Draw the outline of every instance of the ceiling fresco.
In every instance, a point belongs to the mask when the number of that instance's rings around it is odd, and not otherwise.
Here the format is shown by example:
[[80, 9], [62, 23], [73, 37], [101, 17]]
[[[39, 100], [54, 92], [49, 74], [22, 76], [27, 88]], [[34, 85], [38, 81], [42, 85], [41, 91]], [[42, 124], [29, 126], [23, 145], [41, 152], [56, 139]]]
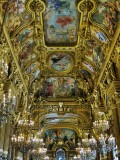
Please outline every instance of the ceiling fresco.
[[79, 15], [77, 9], [77, 0], [72, 1], [70, 0], [47, 0], [45, 1], [46, 5], [46, 9], [44, 13], [43, 14], [44, 27], [45, 35], [45, 40], [48, 45], [53, 45], [54, 42], [56, 45], [63, 44], [67, 45], [70, 44], [75, 44], [77, 40], [77, 35], [79, 24]]
[[[10, 46], [11, 51], [14, 57], [24, 83], [23, 84], [29, 88], [31, 87], [31, 97], [33, 98], [34, 106], [39, 105], [36, 115], [41, 105], [44, 109], [44, 102], [49, 104], [49, 102], [57, 103], [57, 106], [60, 100], [61, 101], [72, 104], [73, 102], [80, 110], [80, 103], [85, 98], [85, 102], [89, 102], [89, 99], [92, 94], [99, 79], [99, 77], [111, 48], [112, 43], [112, 39], [116, 32], [119, 19], [120, 5], [117, 0], [41, 0], [8, 0], [2, 0], [1, 10], [0, 14], [3, 18], [1, 22], [3, 23], [5, 33]], [[54, 141], [52, 137], [55, 130], [51, 130], [45, 132], [45, 141], [47, 146], [53, 146]], [[52, 120], [50, 117], [46, 119], [46, 124], [49, 120], [52, 123], [70, 123], [71, 118], [69, 117], [63, 119], [62, 117], [55, 117]], [[61, 132], [70, 132], [70, 137], [75, 134], [74, 131], [66, 129], [61, 130]], [[72, 142], [68, 136], [67, 141], [68, 144]], [[71, 120], [76, 123], [77, 119]], [[80, 118], [80, 113], [78, 115]]]
[[[101, 69], [101, 67], [104, 61], [104, 51], [102, 47], [103, 47], [103, 44], [100, 44], [99, 42], [92, 39], [88, 40], [87, 39], [86, 43], [85, 43], [88, 48], [87, 49], [85, 55], [86, 59], [96, 66], [98, 68], [96, 69]], [[91, 66], [90, 69], [91, 71]], [[94, 70], [93, 68], [92, 71]]]
[[20, 64], [21, 68], [23, 68], [27, 65], [25, 64], [28, 63], [28, 62], [33, 60], [36, 59], [37, 59], [37, 55], [35, 54], [33, 50], [35, 45], [35, 41], [34, 43], [33, 39], [29, 39], [25, 44], [26, 45], [23, 45], [22, 49], [18, 56], [19, 62], [19, 66]]
[[80, 94], [84, 94], [83, 95], [85, 94], [80, 92], [82, 92], [82, 90], [78, 89], [76, 82], [77, 81], [73, 78], [69, 77], [53, 77], [46, 79], [45, 84], [44, 83], [43, 88], [38, 91], [36, 96], [40, 96], [50, 98], [50, 97], [55, 98], [59, 98], [70, 97], [68, 98], [80, 96]]
[[72, 68], [73, 64], [73, 60], [71, 56], [69, 56], [71, 55], [65, 52], [56, 52], [54, 53], [53, 54], [49, 56], [49, 62], [48, 62], [52, 70], [53, 69], [55, 71], [57, 71], [61, 73], [63, 73], [63, 72], [68, 70], [68, 71]]
[[[24, 25], [28, 25], [32, 19], [32, 15], [26, 10], [25, 4], [25, 0], [10, 0], [8, 4], [8, 6], [6, 10], [5, 23], [5, 24], [8, 29], [8, 31], [10, 35], [11, 37], [17, 29]], [[3, 9], [7, 7], [5, 6], [7, 5], [3, 6]]]
[[25, 28], [20, 32], [18, 36], [16, 34], [15, 43], [19, 45], [20, 44], [21, 45], [25, 43], [25, 41], [33, 35], [33, 26], [28, 26]]

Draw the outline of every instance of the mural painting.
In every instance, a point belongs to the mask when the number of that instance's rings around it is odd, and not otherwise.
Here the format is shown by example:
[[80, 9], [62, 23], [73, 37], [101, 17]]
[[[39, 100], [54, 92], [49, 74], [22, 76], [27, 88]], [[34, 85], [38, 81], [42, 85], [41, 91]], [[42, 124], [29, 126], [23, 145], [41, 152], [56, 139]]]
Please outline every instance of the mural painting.
[[19, 35], [16, 39], [16, 43], [18, 44], [21, 44], [22, 45], [25, 41], [26, 40], [33, 34], [33, 30], [32, 29], [34, 28], [29, 26], [23, 30], [22, 29], [22, 33], [21, 31]]
[[[32, 20], [32, 18], [31, 14], [27, 11], [25, 7], [25, 2], [27, 1], [23, 0], [10, 0], [9, 3], [9, 5], [7, 9], [7, 13], [5, 18], [6, 18], [5, 20], [5, 24], [11, 36], [12, 36], [16, 29], [24, 24], [26, 24]], [[6, 6], [3, 6], [3, 10], [4, 8]]]
[[62, 53], [55, 53], [57, 54], [53, 54], [50, 58], [49, 61], [51, 68], [57, 71], [65, 71], [69, 69], [71, 67], [72, 63], [71, 58], [68, 54]]
[[86, 53], [85, 56], [86, 58], [90, 60], [93, 64], [95, 64], [98, 69], [101, 69], [102, 65], [104, 61], [104, 55], [102, 47], [103, 46], [93, 40], [91, 39], [92, 40], [87, 40], [86, 42], [86, 46], [89, 48]]
[[91, 25], [90, 30], [91, 28], [91, 34], [95, 37], [100, 41], [103, 43], [107, 43], [108, 41], [107, 37], [101, 32], [96, 29], [98, 28], [93, 28]]
[[40, 74], [40, 70], [38, 69], [36, 69], [33, 73], [33, 74], [30, 78], [30, 83], [31, 83], [36, 79], [38, 79]]
[[89, 86], [88, 92], [89, 90], [90, 94], [93, 90], [94, 88], [94, 85], [91, 74], [86, 70], [84, 69], [83, 68], [80, 72], [82, 78], [86, 80], [88, 82]]
[[75, 79], [68, 77], [50, 77], [52, 78], [48, 78], [45, 82], [42, 89], [39, 90], [36, 94], [36, 96], [42, 96], [48, 98], [52, 97], [53, 98], [57, 98], [68, 97], [68, 98], [79, 96], [80, 92], [76, 85], [76, 83]]
[[82, 63], [83, 65], [84, 66], [89, 70], [92, 72], [94, 72], [94, 69], [90, 63], [86, 62]]
[[71, 123], [72, 120], [72, 123], [77, 123], [78, 121], [78, 119], [76, 118], [55, 118], [53, 119], [47, 119], [49, 120], [45, 123], [53, 123], [51, 124], [56, 123], [61, 123], [59, 122], [64, 123]]
[[44, 21], [45, 39], [48, 44], [49, 44], [54, 42], [58, 44], [59, 43], [73, 43], [77, 41], [77, 34], [79, 23], [78, 25], [79, 14], [77, 10], [77, 1], [75, 0], [74, 1], [68, 0], [46, 0], [46, 5], [47, 7], [43, 15]]
[[97, 23], [105, 26], [103, 27], [106, 27], [107, 31], [109, 31], [109, 34], [113, 35], [116, 27], [116, 25], [115, 25], [117, 21], [117, 13], [119, 10], [120, 9], [119, 4], [117, 0], [98, 0], [98, 5], [96, 13], [95, 12], [92, 16], [92, 19]]
[[75, 148], [78, 140], [78, 137], [75, 131], [74, 131], [70, 129], [62, 128], [60, 129], [52, 129], [48, 130], [44, 133], [44, 137], [43, 137], [45, 145], [48, 149], [48, 150], [52, 150], [52, 147], [60, 141], [61, 141], [66, 144], [68, 144], [68, 145], [71, 150]]
[[33, 50], [35, 45], [35, 41], [34, 43], [33, 40], [29, 40], [23, 47], [21, 53], [20, 52], [18, 59], [19, 57], [19, 63], [22, 69], [24, 66], [23, 62], [24, 63], [26, 61], [28, 61], [32, 59], [35, 59], [37, 57], [36, 53], [35, 55]]
[[32, 64], [26, 69], [26, 73], [29, 74], [34, 68], [35, 70], [35, 68], [37, 65], [38, 64], [34, 63]]

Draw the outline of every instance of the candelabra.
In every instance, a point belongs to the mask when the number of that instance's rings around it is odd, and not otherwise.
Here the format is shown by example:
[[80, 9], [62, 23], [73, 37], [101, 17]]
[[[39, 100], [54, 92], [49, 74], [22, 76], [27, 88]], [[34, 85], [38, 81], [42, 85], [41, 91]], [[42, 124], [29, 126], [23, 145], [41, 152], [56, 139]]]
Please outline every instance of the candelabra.
[[78, 155], [73, 158], [76, 160], [92, 160], [96, 159], [97, 153], [96, 155], [97, 151], [96, 153], [97, 142], [95, 138], [93, 137], [89, 139], [88, 140], [88, 135], [86, 132], [85, 137], [83, 140], [82, 138], [82, 142], [80, 143], [78, 143], [78, 148], [76, 148], [76, 150], [78, 154]]
[[98, 146], [98, 150], [102, 155], [104, 157], [108, 154], [106, 153], [113, 151], [113, 150], [115, 147], [116, 146], [115, 137], [113, 137], [113, 135], [108, 136], [107, 134], [101, 134], [98, 138], [99, 145]]
[[2, 124], [7, 122], [8, 117], [11, 117], [15, 110], [16, 104], [16, 97], [15, 96], [11, 96], [11, 89], [9, 89], [8, 94], [3, 94], [2, 101], [0, 105], [0, 123]]
[[24, 112], [20, 118], [18, 122], [18, 127], [16, 131], [16, 134], [12, 136], [11, 141], [13, 146], [19, 150], [19, 151], [23, 153], [23, 159], [25, 159], [27, 153], [34, 148], [37, 148], [38, 147], [41, 140], [36, 137], [35, 137], [33, 133], [31, 133], [31, 130], [34, 125], [34, 121], [31, 120], [30, 113], [28, 112]]
[[93, 128], [96, 134], [97, 134], [98, 140], [98, 150], [102, 155], [104, 158], [107, 154], [107, 152], [109, 152], [113, 150], [116, 144], [115, 143], [115, 139], [112, 134], [111, 136], [110, 134], [110, 137], [107, 133], [107, 130], [109, 130], [109, 122], [107, 120], [103, 119], [103, 117], [104, 113], [102, 112], [98, 112], [98, 120], [94, 122], [93, 123]]
[[97, 153], [99, 153], [104, 157], [106, 157], [107, 153], [112, 151], [115, 147], [116, 146], [115, 139], [112, 135], [108, 136], [107, 134], [102, 134], [99, 136], [98, 137], [96, 140], [92, 135], [92, 138], [88, 138], [88, 136], [87, 136], [83, 139], [82, 139], [81, 143], [78, 143], [78, 148], [76, 148], [77, 154], [78, 155], [73, 158], [76, 160], [95, 160], [97, 156]]
[[33, 149], [30, 154], [31, 154], [32, 157], [36, 160], [42, 159], [43, 160], [49, 160], [49, 158], [46, 154], [47, 150], [47, 148], [44, 148], [44, 143], [42, 143], [40, 147], [36, 149]]
[[23, 133], [17, 135], [13, 135], [13, 137], [11, 139], [13, 145], [18, 149], [20, 149], [18, 150], [24, 154], [25, 153], [26, 153], [31, 149], [32, 149], [34, 143], [34, 139], [33, 136], [27, 134], [27, 135]]

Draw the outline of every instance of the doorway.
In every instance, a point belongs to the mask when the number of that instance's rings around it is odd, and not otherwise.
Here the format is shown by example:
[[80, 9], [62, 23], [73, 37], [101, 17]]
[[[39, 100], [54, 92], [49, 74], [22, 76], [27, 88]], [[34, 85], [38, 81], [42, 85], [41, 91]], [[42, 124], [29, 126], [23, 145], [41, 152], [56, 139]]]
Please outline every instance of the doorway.
[[66, 155], [64, 149], [58, 149], [56, 152], [56, 160], [66, 160]]

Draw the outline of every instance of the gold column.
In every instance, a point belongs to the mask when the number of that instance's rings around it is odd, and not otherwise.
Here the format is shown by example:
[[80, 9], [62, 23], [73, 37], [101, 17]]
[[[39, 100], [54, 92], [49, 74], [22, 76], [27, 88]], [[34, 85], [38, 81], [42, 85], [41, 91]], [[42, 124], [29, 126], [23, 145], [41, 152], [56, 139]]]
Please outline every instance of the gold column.
[[4, 123], [1, 127], [0, 125], [0, 160], [2, 160], [3, 149], [4, 141], [5, 130], [5, 126]]

